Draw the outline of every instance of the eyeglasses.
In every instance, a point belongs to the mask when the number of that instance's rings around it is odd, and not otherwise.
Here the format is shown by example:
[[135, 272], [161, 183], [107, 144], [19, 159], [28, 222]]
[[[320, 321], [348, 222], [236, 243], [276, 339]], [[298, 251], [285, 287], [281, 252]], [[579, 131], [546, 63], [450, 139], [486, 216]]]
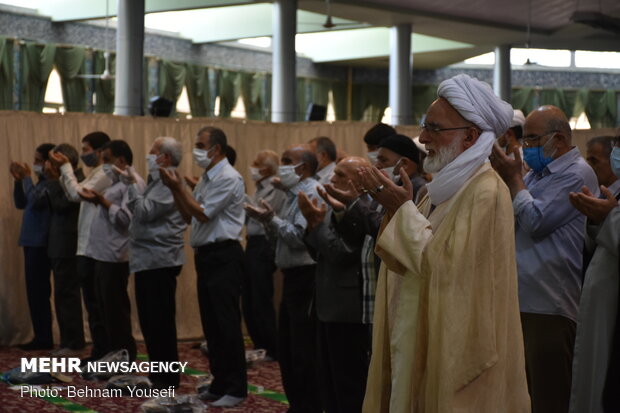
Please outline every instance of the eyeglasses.
[[559, 132], [555, 130], [554, 130], [541, 135], [529, 135], [521, 139], [521, 143], [523, 147], [533, 147], [540, 146], [539, 142], [543, 138], [550, 135]]
[[430, 133], [439, 133], [445, 131], [455, 130], [468, 129], [472, 127], [472, 126], [453, 127], [451, 128], [440, 128], [435, 126], [431, 126], [427, 124], [423, 121], [420, 125], [420, 127]]

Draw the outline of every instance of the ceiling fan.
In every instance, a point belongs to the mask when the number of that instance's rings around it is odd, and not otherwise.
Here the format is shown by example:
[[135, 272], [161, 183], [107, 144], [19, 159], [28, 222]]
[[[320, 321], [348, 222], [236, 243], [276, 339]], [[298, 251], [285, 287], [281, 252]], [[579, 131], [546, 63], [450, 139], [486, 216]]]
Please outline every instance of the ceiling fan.
[[106, 13], [105, 20], [104, 43], [104, 69], [103, 73], [99, 74], [83, 74], [77, 75], [77, 77], [89, 79], [111, 80], [115, 78], [110, 71], [110, 58], [111, 56], [108, 47], [109, 18], [109, 0], [106, 0]]
[[[324, 23], [320, 25], [322, 27], [326, 29], [331, 29], [336, 27], [347, 26], [360, 26], [359, 22], [346, 22], [337, 23], [339, 22], [334, 23], [332, 14], [331, 9], [331, 4], [332, 0], [325, 0], [326, 6], [326, 19]], [[315, 25], [313, 26], [319, 25], [315, 22], [310, 23], [310, 22], [305, 23], [301, 22], [298, 24], [307, 26], [310, 25]]]

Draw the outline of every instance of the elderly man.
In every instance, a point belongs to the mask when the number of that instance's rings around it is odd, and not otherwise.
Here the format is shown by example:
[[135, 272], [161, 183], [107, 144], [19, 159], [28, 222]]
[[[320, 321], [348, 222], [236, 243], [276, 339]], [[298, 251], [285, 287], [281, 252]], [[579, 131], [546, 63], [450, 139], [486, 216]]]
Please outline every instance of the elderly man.
[[226, 157], [227, 149], [227, 137], [221, 129], [207, 126], [198, 131], [193, 152], [194, 162], [205, 171], [192, 194], [185, 188], [178, 172], [160, 168], [160, 175], [164, 184], [171, 189], [175, 202], [184, 219], [192, 228], [190, 243], [195, 251], [195, 263], [197, 275], [197, 289], [201, 320], [204, 334], [209, 346], [210, 369], [214, 378], [207, 392], [200, 393], [202, 397], [213, 401], [212, 405], [218, 407], [232, 407], [242, 402], [247, 395], [247, 381], [245, 356], [241, 325], [241, 312], [239, 304], [243, 272], [243, 252], [240, 241], [245, 215], [243, 208], [244, 192], [243, 178], [229, 163]]
[[572, 359], [579, 300], [582, 282], [582, 256], [584, 241], [585, 217], [573, 208], [569, 200], [569, 193], [578, 191], [584, 186], [598, 194], [596, 177], [592, 169], [579, 154], [579, 150], [571, 144], [571, 129], [564, 112], [553, 106], [543, 106], [529, 114], [524, 125], [524, 159], [532, 169], [524, 178], [521, 172], [522, 160], [517, 152], [512, 160], [498, 148], [494, 149], [492, 162], [507, 184], [512, 195], [516, 229], [517, 264], [519, 277], [519, 294], [529, 388], [534, 412], [566, 412], [569, 407]]
[[373, 352], [364, 408], [364, 412], [528, 412], [529, 408], [519, 316], [514, 248], [514, 235], [509, 193], [499, 177], [486, 162], [496, 136], [507, 130], [512, 114], [510, 106], [496, 97], [488, 85], [464, 74], [440, 83], [438, 97], [429, 107], [420, 140], [430, 152], [424, 167], [435, 176], [428, 186], [428, 193], [418, 207], [411, 201], [412, 189], [409, 179], [400, 188], [375, 168], [362, 170], [364, 187], [386, 208], [386, 214], [376, 249], [383, 261], [380, 278], [385, 277], [388, 270], [403, 280], [396, 300], [387, 301], [385, 282], [379, 281], [373, 335]]
[[[261, 222], [249, 217], [246, 221], [247, 239], [245, 254], [245, 262], [244, 279], [242, 292], [243, 314], [248, 331], [256, 349], [266, 349], [268, 359], [277, 359], [277, 338], [276, 317], [273, 300], [274, 289], [273, 282], [273, 275], [276, 269], [274, 245], [267, 239], [264, 227]], [[251, 201], [253, 205], [258, 206], [263, 200], [273, 207], [276, 215], [280, 215], [286, 199], [285, 193], [274, 187], [271, 181], [278, 171], [279, 162], [277, 154], [269, 149], [258, 152], [250, 168], [250, 174], [257, 187]]]
[[[121, 178], [128, 186], [128, 199], [127, 206], [134, 216], [129, 229], [130, 235], [130, 272], [135, 274], [135, 295], [140, 324], [150, 361], [172, 362], [178, 360], [175, 308], [176, 279], [184, 263], [184, 234], [186, 223], [176, 207], [172, 194], [161, 180], [159, 169], [175, 170], [182, 160], [182, 146], [176, 139], [169, 137], [159, 137], [154, 142], [146, 158], [149, 173], [148, 184], [143, 193], [137, 184], [132, 167]], [[179, 373], [151, 373], [149, 377], [156, 388], [178, 387], [180, 378]]]
[[328, 137], [321, 136], [312, 139], [308, 142], [317, 157], [318, 165], [317, 171], [315, 177], [322, 185], [329, 183], [336, 167], [337, 153], [336, 144]]
[[307, 223], [299, 208], [297, 201], [297, 194], [302, 192], [312, 199], [318, 199], [317, 189], [320, 185], [313, 177], [316, 172], [317, 164], [316, 156], [308, 145], [293, 145], [283, 152], [279, 169], [280, 185], [286, 188], [286, 201], [281, 216], [275, 216], [273, 209], [268, 203], [262, 202], [261, 207], [245, 206], [248, 214], [264, 223], [269, 235], [276, 238], [276, 264], [284, 274], [283, 290], [279, 316], [279, 359], [284, 389], [290, 405], [290, 412], [300, 412], [317, 413], [322, 411], [318, 392], [316, 372], [316, 316], [312, 305], [315, 289], [316, 262], [309, 253], [304, 240]]
[[[370, 325], [362, 322], [362, 267], [361, 252], [366, 234], [361, 223], [343, 219], [342, 212], [316, 207], [304, 193], [299, 193], [299, 206], [308, 223], [306, 241], [311, 248], [317, 261], [316, 280], [316, 307], [318, 322], [318, 354], [319, 382], [325, 411], [329, 413], [335, 412], [350, 413], [361, 411], [368, 368], [370, 348]], [[338, 163], [331, 181], [334, 187], [341, 190], [346, 190], [352, 182], [359, 187], [358, 168], [369, 166], [367, 159], [356, 157], [347, 157]]]
[[[589, 191], [569, 194], [572, 205], [588, 217], [587, 236], [588, 243], [595, 248], [584, 263], [585, 276], [580, 298], [572, 370], [572, 384], [570, 406], [570, 412], [603, 412], [603, 392], [613, 346], [614, 329], [617, 322], [618, 296], [618, 250], [620, 246], [620, 227], [618, 201], [620, 190], [620, 180], [616, 178], [616, 173], [620, 174], [620, 157], [610, 160], [614, 139], [610, 136], [601, 136], [590, 139], [587, 143], [587, 161], [594, 170], [604, 195], [603, 199], [593, 197]], [[615, 147], [613, 151], [620, 155], [620, 147]]]

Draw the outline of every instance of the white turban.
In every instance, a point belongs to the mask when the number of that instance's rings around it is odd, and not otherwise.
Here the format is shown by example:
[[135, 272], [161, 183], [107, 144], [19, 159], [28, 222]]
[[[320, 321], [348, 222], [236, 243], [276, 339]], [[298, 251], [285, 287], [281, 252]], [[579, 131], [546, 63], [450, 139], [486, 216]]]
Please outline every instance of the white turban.
[[509, 127], [513, 116], [513, 109], [511, 105], [503, 101], [495, 95], [488, 84], [466, 75], [462, 74], [442, 82], [438, 89], [438, 96], [444, 98], [467, 120], [471, 122], [481, 129], [482, 133], [474, 144], [433, 176], [433, 180], [427, 185], [428, 191], [432, 204], [438, 205], [452, 197], [465, 183], [484, 163], [491, 153], [493, 144], [497, 136], [501, 136]]

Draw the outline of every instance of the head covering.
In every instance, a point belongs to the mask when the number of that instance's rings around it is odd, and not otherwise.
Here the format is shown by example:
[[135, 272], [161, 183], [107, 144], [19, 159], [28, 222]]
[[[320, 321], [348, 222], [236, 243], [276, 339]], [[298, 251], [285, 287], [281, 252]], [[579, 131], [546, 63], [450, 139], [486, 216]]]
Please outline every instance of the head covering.
[[523, 126], [525, 122], [525, 117], [522, 111], [516, 108], [513, 112], [513, 117], [510, 126], [510, 128], [518, 126], [524, 127]]
[[389, 136], [396, 134], [396, 130], [392, 127], [386, 124], [382, 123], [378, 123], [369, 129], [366, 133], [363, 139], [365, 143], [369, 145], [373, 145], [377, 146], [384, 139]]
[[406, 136], [402, 135], [395, 134], [384, 139], [380, 142], [379, 147], [388, 149], [394, 152], [403, 157], [405, 157], [413, 161], [417, 164], [419, 164], [419, 157], [420, 159], [419, 151], [412, 139]]
[[501, 136], [509, 127], [514, 114], [512, 106], [496, 96], [488, 84], [477, 79], [461, 74], [442, 82], [438, 89], [438, 96], [446, 99], [464, 118], [477, 126], [483, 131], [475, 143], [433, 176], [433, 180], [427, 185], [429, 196], [433, 204], [437, 205], [451, 198], [484, 163], [491, 153], [493, 144], [497, 136]]

